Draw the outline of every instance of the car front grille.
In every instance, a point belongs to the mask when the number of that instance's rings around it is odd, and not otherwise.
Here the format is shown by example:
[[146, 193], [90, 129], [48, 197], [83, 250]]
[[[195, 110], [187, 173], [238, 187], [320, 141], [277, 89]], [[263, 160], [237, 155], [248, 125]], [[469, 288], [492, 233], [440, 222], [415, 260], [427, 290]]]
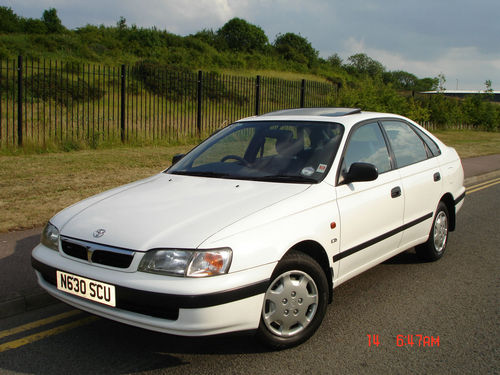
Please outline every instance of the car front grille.
[[133, 251], [97, 244], [91, 242], [83, 241], [67, 237], [61, 236], [61, 246], [62, 250], [66, 255], [86, 261], [90, 263], [97, 264], [124, 269], [130, 267], [134, 255]]

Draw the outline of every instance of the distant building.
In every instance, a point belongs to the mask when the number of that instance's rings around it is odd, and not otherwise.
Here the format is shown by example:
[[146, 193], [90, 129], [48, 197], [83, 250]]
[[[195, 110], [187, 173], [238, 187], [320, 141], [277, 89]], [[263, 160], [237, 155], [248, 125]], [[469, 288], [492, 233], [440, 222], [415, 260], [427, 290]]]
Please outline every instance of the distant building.
[[[431, 95], [438, 94], [442, 94], [446, 96], [453, 97], [464, 98], [471, 95], [485, 94], [485, 91], [463, 90], [445, 90], [443, 91], [429, 91], [419, 92], [422, 94], [427, 94]], [[491, 101], [500, 102], [500, 91], [494, 91], [491, 93], [492, 97]]]

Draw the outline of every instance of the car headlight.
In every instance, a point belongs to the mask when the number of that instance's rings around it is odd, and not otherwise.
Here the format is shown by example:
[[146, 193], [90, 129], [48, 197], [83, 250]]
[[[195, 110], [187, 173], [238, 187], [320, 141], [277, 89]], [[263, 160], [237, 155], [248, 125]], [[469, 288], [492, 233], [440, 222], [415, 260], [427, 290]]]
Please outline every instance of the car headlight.
[[48, 222], [44, 228], [42, 232], [41, 239], [41, 243], [47, 247], [53, 250], [58, 251], [59, 243], [59, 230], [53, 225], [49, 222]]
[[222, 249], [204, 250], [191, 250], [169, 249], [153, 250], [146, 253], [140, 263], [138, 270], [144, 272], [156, 273], [174, 276], [199, 277], [213, 276], [227, 273], [232, 259], [232, 250], [228, 248], [220, 248]]

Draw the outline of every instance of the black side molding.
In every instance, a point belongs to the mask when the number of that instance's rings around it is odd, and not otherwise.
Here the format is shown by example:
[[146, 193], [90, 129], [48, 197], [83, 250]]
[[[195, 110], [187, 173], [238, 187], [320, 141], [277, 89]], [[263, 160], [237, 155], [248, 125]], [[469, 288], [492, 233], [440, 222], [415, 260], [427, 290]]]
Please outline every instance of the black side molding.
[[375, 244], [384, 240], [394, 235], [433, 217], [433, 213], [432, 212], [420, 218], [408, 223], [401, 226], [393, 230], [379, 236], [349, 249], [342, 252], [333, 256], [333, 261], [335, 262], [355, 253]]

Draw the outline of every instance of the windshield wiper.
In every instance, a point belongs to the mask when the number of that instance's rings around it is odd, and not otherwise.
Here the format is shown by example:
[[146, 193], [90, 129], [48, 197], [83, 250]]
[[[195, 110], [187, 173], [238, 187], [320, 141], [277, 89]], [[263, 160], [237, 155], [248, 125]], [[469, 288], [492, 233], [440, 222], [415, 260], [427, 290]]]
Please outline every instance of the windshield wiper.
[[254, 177], [253, 179], [260, 181], [279, 182], [302, 183], [312, 183], [314, 184], [318, 182], [316, 179], [309, 177], [300, 176], [294, 175], [267, 175], [269, 176], [264, 176]]
[[182, 175], [197, 176], [204, 177], [225, 178], [231, 177], [231, 175], [224, 173], [215, 172], [207, 171], [175, 171], [171, 172], [168, 172], [172, 174]]
[[303, 183], [314, 184], [319, 182], [316, 179], [309, 177], [290, 175], [278, 175], [256, 176], [246, 176], [232, 175], [224, 173], [208, 171], [174, 171], [168, 173], [179, 175], [197, 176], [202, 177], [223, 178], [260, 181], [273, 182], [299, 183]]

